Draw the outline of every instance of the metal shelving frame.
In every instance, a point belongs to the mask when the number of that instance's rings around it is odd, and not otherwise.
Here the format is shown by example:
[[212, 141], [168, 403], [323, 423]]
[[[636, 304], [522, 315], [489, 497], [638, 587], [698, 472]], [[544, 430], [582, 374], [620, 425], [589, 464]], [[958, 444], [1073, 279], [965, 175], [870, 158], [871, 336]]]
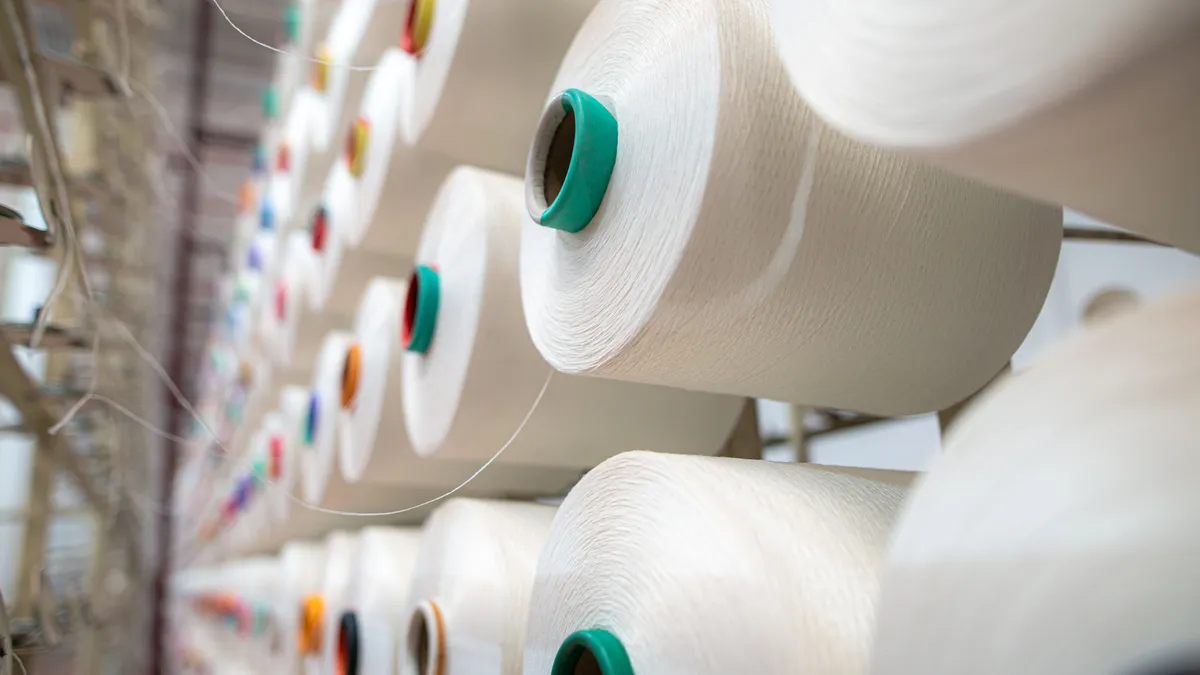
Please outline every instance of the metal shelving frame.
[[[29, 434], [35, 441], [26, 508], [0, 515], [24, 524], [16, 593], [6, 593], [14, 633], [31, 626], [13, 638], [16, 651], [35, 658], [51, 649], [69, 654], [77, 673], [126, 673], [145, 667], [149, 655], [138, 652], [152, 617], [153, 518], [142, 513], [161, 507], [152, 493], [159, 477], [152, 460], [160, 446], [141, 426], [94, 403], [56, 434], [50, 432], [77, 396], [95, 382], [98, 392], [162, 427], [161, 413], [152, 409], [160, 384], [113, 322], [120, 321], [138, 341], [146, 341], [162, 329], [148, 309], [161, 270], [145, 262], [145, 250], [155, 248], [158, 236], [155, 192], [146, 158], [155, 152], [153, 132], [133, 112], [135, 103], [123, 77], [146, 83], [157, 10], [144, 0], [57, 0], [38, 7], [30, 0], [0, 0], [0, 86], [12, 91], [19, 102], [31, 156], [27, 164], [4, 163], [0, 182], [35, 188], [50, 229], [46, 234], [31, 232], [10, 209], [0, 212], [0, 245], [27, 247], [56, 261], [61, 271], [69, 265], [73, 241], [58, 216], [68, 213], [78, 235], [94, 232], [105, 245], [95, 256], [83, 256], [86, 269], [104, 269], [108, 288], [97, 289], [95, 308], [78, 301], [85, 296], [77, 276], [47, 311], [51, 327], [39, 348], [46, 349], [46, 374], [40, 383], [22, 367], [13, 349], [29, 340], [30, 325], [0, 325], [0, 393], [20, 413], [20, 423], [4, 430]], [[39, 13], [45, 9], [68, 15], [72, 33], [70, 54], [45, 52], [39, 40]], [[58, 551], [48, 547], [56, 519], [82, 518], [89, 526], [88, 548], [80, 551]], [[64, 480], [72, 503], [61, 504]], [[79, 580], [71, 585], [53, 584], [56, 579]], [[60, 609], [67, 618], [60, 627], [55, 619]], [[62, 644], [48, 636], [62, 632]], [[44, 123], [38, 123], [40, 109], [46, 112]], [[56, 176], [49, 164], [63, 168]]]

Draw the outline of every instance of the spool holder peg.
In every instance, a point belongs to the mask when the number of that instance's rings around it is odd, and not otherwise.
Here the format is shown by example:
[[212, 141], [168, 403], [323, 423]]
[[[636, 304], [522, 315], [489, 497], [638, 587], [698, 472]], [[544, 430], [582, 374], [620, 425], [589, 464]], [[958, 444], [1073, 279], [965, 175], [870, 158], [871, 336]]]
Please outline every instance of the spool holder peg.
[[436, 8], [436, 0], [413, 0], [410, 5], [408, 14], [401, 35], [400, 46], [403, 51], [414, 56], [420, 56], [426, 47]]
[[542, 113], [527, 160], [525, 176], [527, 210], [534, 223], [571, 233], [579, 232], [589, 224], [600, 207], [608, 188], [615, 165], [618, 145], [618, 123], [613, 114], [597, 99], [583, 91], [571, 88], [551, 99]]
[[435, 331], [440, 301], [440, 280], [438, 272], [432, 267], [425, 265], [417, 265], [409, 280], [402, 324], [402, 343], [408, 351], [425, 354], [430, 347]]
[[318, 254], [323, 253], [327, 239], [328, 233], [328, 211], [326, 207], [322, 205], [317, 208], [314, 212], [311, 224], [310, 237], [312, 250]]
[[298, 652], [303, 656], [313, 656], [319, 654], [322, 641], [321, 629], [324, 615], [324, 604], [322, 596], [314, 594], [306, 597], [301, 604], [301, 620], [298, 638]]
[[320, 407], [319, 396], [316, 391], [311, 391], [310, 394], [308, 410], [305, 418], [304, 433], [304, 439], [305, 445], [311, 447], [315, 441], [315, 435], [318, 428], [319, 422]]
[[354, 612], [350, 611], [342, 614], [339, 621], [335, 660], [335, 675], [358, 675], [360, 658], [360, 635], [357, 617]]
[[279, 109], [278, 94], [277, 90], [273, 85], [269, 85], [263, 89], [262, 104], [263, 115], [266, 120], [274, 120], [278, 118]]
[[276, 283], [274, 298], [274, 308], [277, 321], [282, 321], [286, 318], [287, 312], [288, 290], [288, 286], [284, 280], [278, 280]]
[[560, 646], [552, 666], [550, 675], [635, 675], [627, 653], [620, 639], [607, 630], [595, 628], [576, 631], [568, 636]]
[[330, 64], [332, 60], [332, 54], [327, 44], [323, 42], [319, 44], [314, 52], [314, 59], [311, 82], [313, 89], [319, 94], [326, 94], [329, 81]]
[[289, 44], [294, 45], [299, 42], [302, 19], [299, 3], [291, 2], [285, 6], [284, 13], [285, 36]]
[[446, 631], [440, 607], [432, 600], [426, 600], [418, 603], [410, 619], [406, 645], [406, 653], [410, 668], [401, 672], [411, 672], [417, 675], [446, 675]]
[[348, 170], [353, 177], [360, 178], [365, 170], [366, 153], [370, 132], [370, 124], [366, 117], [360, 116], [355, 119], [348, 133], [345, 150], [345, 158]]
[[362, 347], [358, 344], [352, 344], [347, 350], [344, 358], [341, 385], [341, 405], [343, 409], [349, 409], [353, 407], [358, 391], [361, 378], [362, 358]]

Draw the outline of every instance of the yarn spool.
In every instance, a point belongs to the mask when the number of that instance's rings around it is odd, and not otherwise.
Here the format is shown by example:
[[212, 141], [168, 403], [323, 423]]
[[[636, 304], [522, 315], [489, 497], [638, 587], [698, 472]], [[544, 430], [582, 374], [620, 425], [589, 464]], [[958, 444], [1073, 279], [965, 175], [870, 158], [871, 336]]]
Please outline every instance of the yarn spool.
[[351, 323], [350, 313], [332, 308], [320, 312], [306, 311], [306, 304], [311, 296], [311, 285], [318, 283], [316, 265], [309, 235], [303, 232], [293, 232], [288, 235], [287, 252], [280, 276], [276, 281], [269, 307], [263, 310], [263, 329], [264, 343], [274, 362], [287, 367], [289, 381], [302, 377], [306, 382], [311, 376], [311, 370], [324, 335], [333, 330], [346, 329]]
[[400, 674], [409, 675], [485, 673], [519, 675], [529, 602], [539, 552], [554, 517], [555, 508], [539, 504], [453, 498], [433, 512], [425, 526], [408, 601], [410, 620], [399, 658]]
[[[372, 281], [359, 306], [353, 338], [343, 360], [339, 444], [339, 467], [347, 482], [435, 488], [441, 492], [456, 487], [477, 471], [482, 462], [423, 458], [415, 453], [409, 443], [403, 415], [398, 413], [403, 410], [400, 343], [401, 315], [407, 284], [400, 280], [378, 278]], [[491, 466], [461, 491], [466, 496], [534, 495], [563, 494], [578, 477], [577, 473], [542, 468], [509, 466], [501, 462]], [[518, 420], [513, 420], [509, 435], [516, 430]], [[490, 451], [495, 452], [504, 441], [500, 440]]]
[[313, 148], [314, 126], [318, 124], [322, 113], [322, 103], [314, 92], [306, 89], [297, 93], [287, 115], [278, 146], [274, 151], [269, 192], [270, 202], [275, 210], [276, 229], [284, 233], [296, 225], [294, 218], [307, 212], [320, 194], [321, 188], [334, 159], [334, 153]]
[[1200, 668], [1200, 596], [1194, 573], [1200, 563], [1200, 503], [1194, 494], [1200, 466], [1194, 415], [1200, 408], [1200, 357], [1195, 348], [1200, 328], [1200, 294], [1194, 289], [1088, 327], [1047, 352], [1034, 366], [998, 385], [967, 411], [951, 429], [946, 446], [905, 507], [889, 547], [871, 675], [910, 673], [1025, 673], [1029, 675], [1070, 672], [1186, 673]]
[[[424, 457], [486, 459], [505, 443], [530, 412], [551, 371], [529, 339], [522, 312], [518, 258], [522, 223], [522, 185], [515, 177], [462, 166], [451, 173], [435, 199], [426, 224], [419, 253], [418, 289], [410, 281], [405, 330], [412, 338], [403, 362], [404, 418], [415, 451]], [[590, 468], [612, 455], [628, 449], [651, 448], [657, 451], [714, 454], [723, 447], [744, 406], [744, 399], [555, 373], [532, 416], [502, 457], [510, 463], [581, 469]]]
[[338, 653], [348, 662], [353, 654], [357, 669], [339, 668], [338, 672], [347, 675], [365, 675], [396, 672], [394, 662], [407, 627], [406, 600], [421, 541], [421, 533], [418, 529], [369, 527], [362, 530], [357, 577], [358, 581], [356, 595], [347, 613], [353, 615], [350, 622], [343, 614]]
[[277, 392], [273, 389], [272, 369], [257, 354], [247, 353], [242, 362], [242, 367], [245, 371], [244, 380], [237, 385], [242, 391], [242, 398], [236, 412], [235, 429], [228, 445], [233, 458], [241, 459], [247, 455], [250, 438], [261, 423], [262, 417], [268, 412]]
[[904, 498], [903, 488], [804, 465], [633, 452], [614, 457], [587, 474], [562, 503], [543, 548], [531, 597], [523, 673], [623, 675], [634, 673], [861, 673], [869, 658], [876, 595], [889, 528]]
[[355, 220], [356, 226], [347, 234], [350, 247], [410, 258], [415, 254], [422, 226], [433, 196], [453, 164], [452, 160], [438, 153], [404, 143], [399, 132], [402, 107], [411, 95], [415, 68], [413, 57], [396, 48], [384, 54], [367, 84], [359, 117], [365, 131], [365, 147], [359, 148], [361, 171], [357, 181], [358, 216]]
[[[407, 143], [440, 152], [461, 162], [512, 173], [522, 171], [534, 120], [572, 37], [595, 4], [595, 0], [559, 0], [551, 4], [534, 0], [437, 0], [433, 2], [416, 2], [405, 28], [404, 45], [417, 54], [415, 84], [401, 129]], [[428, 26], [427, 39], [414, 41], [414, 28]]]
[[340, 163], [331, 170], [320, 205], [311, 212], [310, 238], [315, 260], [313, 283], [308, 285], [309, 308], [314, 311], [330, 311], [340, 314], [352, 315], [352, 308], [356, 305], [370, 280], [377, 276], [394, 276], [407, 273], [409, 266], [408, 261], [365, 249], [349, 251], [346, 246], [347, 233], [353, 231], [357, 208], [355, 182], [344, 164]]
[[1069, 240], [1064, 242], [1057, 272], [1042, 313], [1013, 359], [1013, 368], [1019, 371], [1033, 360], [1039, 358], [1046, 348], [1057, 344], [1083, 325], [1094, 322], [1098, 313], [1111, 314], [1114, 308], [1110, 306], [1115, 298], [1125, 297], [1119, 304], [1125, 308], [1145, 300], [1180, 291], [1200, 282], [1200, 257], [1173, 248], [1136, 244], [1124, 245], [1107, 242]]
[[285, 541], [321, 535], [341, 525], [358, 524], [355, 520], [342, 516], [315, 511], [296, 501], [303, 500], [302, 480], [305, 458], [311, 451], [305, 440], [306, 423], [312, 397], [310, 387], [286, 387], [281, 395], [279, 411], [283, 425], [282, 441], [287, 472], [281, 481], [271, 487], [272, 494], [285, 498], [289, 505], [286, 521], [274, 529], [271, 541]]
[[324, 70], [326, 87], [318, 90], [324, 105], [324, 118], [314, 131], [316, 147], [337, 152], [336, 141], [344, 137], [354, 117], [370, 74], [370, 70], [352, 70], [351, 67], [359, 67], [376, 63], [387, 49], [393, 46], [409, 9], [409, 3], [392, 0], [346, 0], [338, 11], [318, 53], [318, 57], [327, 60], [328, 64], [312, 64], [315, 70]]
[[259, 307], [259, 331], [264, 353], [275, 366], [291, 366], [293, 349], [297, 337], [296, 327], [302, 315], [305, 286], [313, 276], [312, 252], [305, 235], [299, 232], [289, 232], [285, 238], [278, 275], [270, 287], [263, 289], [267, 296]]
[[256, 537], [260, 550], [271, 550], [280, 543], [298, 535], [306, 535], [311, 533], [295, 530], [293, 502], [299, 470], [298, 448], [289, 437], [288, 432], [291, 417], [297, 414], [296, 409], [305, 405], [308, 399], [306, 387], [286, 386], [280, 389], [278, 409], [265, 415], [261, 427], [255, 437], [255, 453], [262, 463], [261, 476], [255, 479], [256, 502], [261, 503], [264, 514], [265, 527]]
[[997, 373], [1019, 345], [1043, 304], [1061, 243], [1061, 212], [843, 138], [809, 113], [789, 82], [771, 44], [765, 2], [733, 0], [651, 3], [644, 0], [603, 0], [581, 28], [565, 58], [529, 155], [521, 285], [527, 322], [536, 347], [553, 367], [564, 372], [768, 398], [893, 416], [942, 409], [974, 392]]
[[294, 0], [285, 10], [285, 24], [287, 28], [286, 41], [288, 55], [283, 55], [279, 60], [278, 88], [282, 109], [286, 110], [290, 108], [293, 96], [297, 96], [304, 83], [309, 64], [302, 56], [312, 53], [321, 27], [329, 25], [340, 3], [336, 0]]
[[[285, 524], [291, 512], [292, 504], [289, 495], [293, 492], [298, 468], [295, 461], [295, 456], [288, 452], [289, 448], [285, 440], [286, 422], [284, 415], [278, 411], [272, 411], [265, 415], [259, 432], [256, 436], [255, 453], [263, 463], [262, 483], [258, 488], [262, 490], [273, 531]], [[296, 398], [303, 394], [303, 389], [298, 387], [286, 387], [281, 392], [280, 398]]]
[[776, 40], [791, 77], [815, 112], [852, 137], [906, 152], [959, 173], [1033, 197], [1074, 207], [1101, 219], [1191, 251], [1200, 251], [1200, 194], [1195, 188], [1200, 162], [1200, 122], [1192, 112], [1200, 105], [1200, 7], [1193, 3], [1117, 0], [1103, 3], [1069, 0], [1052, 3], [979, 0], [936, 2], [913, 1], [878, 3], [862, 0], [775, 0], [772, 7]]
[[[340, 411], [345, 354], [353, 341], [352, 334], [336, 331], [326, 336], [315, 367], [309, 402], [302, 429], [303, 447], [301, 462], [301, 485], [304, 502], [329, 509], [372, 512], [411, 506], [440, 495], [442, 491], [416, 488], [411, 489], [348, 483], [336, 465], [338, 416]], [[397, 522], [419, 522], [429, 509], [421, 509], [393, 518]]]
[[359, 533], [351, 531], [335, 531], [325, 539], [326, 560], [320, 595], [320, 646], [318, 651], [305, 659], [305, 675], [336, 675], [337, 641], [340, 618], [353, 600], [356, 592], [356, 581], [355, 577], [361, 550]]

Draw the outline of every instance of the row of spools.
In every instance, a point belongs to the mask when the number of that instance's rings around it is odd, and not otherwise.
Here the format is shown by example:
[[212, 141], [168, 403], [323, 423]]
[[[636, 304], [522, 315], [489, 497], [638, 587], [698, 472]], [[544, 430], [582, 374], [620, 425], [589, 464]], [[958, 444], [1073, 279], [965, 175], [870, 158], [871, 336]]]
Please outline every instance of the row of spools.
[[1108, 321], [1060, 346], [1035, 367], [1002, 383], [956, 426], [944, 454], [916, 485], [908, 474], [642, 452], [620, 454], [590, 471], [559, 505], [454, 498], [437, 507], [421, 529], [369, 527], [285, 545], [278, 556], [241, 559], [177, 573], [175, 631], [193, 672], [412, 673], [527, 673], [627, 675], [631, 673], [826, 672], [832, 673], [1195, 672], [1199, 503], [1193, 490], [1200, 463], [1192, 420], [1200, 405], [1195, 337], [1200, 326], [1200, 294], [1192, 291]]
[[[1002, 138], [1023, 153], [1007, 158], [984, 138], [971, 158], [917, 143], [918, 158], [853, 140], [854, 127], [806, 98], [818, 52], [799, 55], [793, 40], [833, 16], [818, 0], [709, 0], [419, 1], [361, 0], [302, 4], [290, 15], [290, 51], [316, 59], [285, 58], [266, 106], [273, 115], [239, 226], [240, 269], [206, 369], [199, 457], [183, 481], [178, 507], [184, 520], [178, 609], [202, 668], [325, 673], [697, 673], [1126, 672], [1196, 653], [1200, 508], [1188, 482], [1200, 474], [1190, 419], [1199, 408], [1196, 297], [1182, 297], [1111, 322], [1004, 383], [956, 428], [937, 467], [910, 492], [911, 477], [719, 458], [751, 396], [892, 416], [937, 410], [961, 401], [998, 373], [1026, 334], [1045, 298], [1061, 241], [1061, 209], [1034, 200], [1066, 201], [1183, 247], [1196, 247], [1194, 191], [1154, 186], [1155, 208], [1129, 211], [1144, 174], [1161, 175], [1164, 130], [1129, 130], [1121, 163], [1093, 181], [1099, 200], [1079, 188], [1078, 144], [1022, 143], [1015, 120]], [[1047, 16], [1084, 16], [1078, 46], [1135, 15], [1118, 61], [1177, 46], [1178, 26], [1194, 27], [1195, 11], [1119, 2], [1098, 9], [1061, 1]], [[399, 513], [457, 487], [503, 449], [498, 458], [446, 503]], [[425, 527], [347, 531], [368, 522], [352, 512]], [[1082, 96], [1107, 73], [1092, 73], [1056, 93]], [[562, 507], [492, 499], [564, 495]], [[276, 558], [216, 562], [287, 543]], [[1040, 108], [992, 99], [992, 105], [1039, 119]], [[1179, 148], [1195, 139], [1196, 122], [1173, 126]], [[1197, 155], [1174, 151], [1165, 163], [1184, 172]], [[1044, 168], [1032, 186], [1021, 162]]]

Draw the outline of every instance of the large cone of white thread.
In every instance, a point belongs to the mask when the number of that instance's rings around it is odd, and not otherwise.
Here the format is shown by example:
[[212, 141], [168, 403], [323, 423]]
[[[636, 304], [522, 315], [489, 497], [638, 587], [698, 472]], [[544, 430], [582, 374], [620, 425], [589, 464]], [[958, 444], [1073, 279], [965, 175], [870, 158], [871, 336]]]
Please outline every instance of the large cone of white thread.
[[273, 539], [280, 541], [323, 535], [339, 525], [357, 525], [360, 521], [343, 516], [321, 512], [305, 505], [303, 481], [306, 462], [312, 462], [312, 446], [306, 443], [307, 420], [312, 398], [310, 387], [286, 387], [281, 394], [279, 413], [283, 424], [283, 431], [281, 438], [287, 471], [283, 479], [270, 487], [272, 494], [287, 500], [290, 505], [285, 521], [273, 530]]
[[300, 629], [300, 615], [304, 601], [309, 595], [321, 593], [325, 564], [325, 548], [321, 543], [302, 541], [285, 543], [280, 552], [280, 582], [281, 592], [279, 601], [281, 622], [280, 630], [284, 643], [283, 673], [298, 673], [300, 666], [297, 639]]
[[353, 226], [347, 233], [349, 246], [392, 255], [410, 257], [415, 254], [423, 223], [432, 199], [445, 176], [455, 164], [451, 159], [437, 152], [404, 143], [400, 133], [401, 108], [410, 100], [416, 63], [413, 57], [399, 49], [390, 49], [381, 58], [366, 87], [357, 124], [362, 126], [363, 144], [356, 145], [357, 137], [348, 140], [356, 172], [357, 211]]
[[[376, 278], [371, 282], [360, 304], [351, 343], [347, 348], [342, 407], [339, 417], [338, 441], [339, 468], [347, 482], [433, 488], [448, 490], [462, 484], [482, 466], [483, 460], [471, 459], [461, 460], [423, 457], [415, 453], [405, 430], [402, 377], [401, 315], [408, 283], [394, 279]], [[490, 466], [463, 489], [463, 496], [562, 495], [580, 477], [578, 472], [546, 468], [508, 465], [507, 451], [498, 462]], [[502, 438], [493, 447], [480, 449], [493, 455], [504, 444]], [[516, 431], [520, 420], [510, 420], [509, 436]]]
[[339, 145], [354, 119], [373, 65], [377, 62], [386, 50], [396, 45], [405, 18], [409, 12], [409, 2], [394, 0], [344, 0], [315, 56], [319, 59], [327, 59], [328, 65], [312, 64], [315, 73], [323, 70], [326, 74], [324, 78], [314, 77], [314, 87], [324, 103], [324, 118], [315, 130], [315, 142], [318, 148], [341, 150]]
[[288, 529], [295, 506], [293, 499], [296, 494], [300, 465], [299, 446], [289, 434], [291, 422], [302, 414], [308, 400], [307, 388], [290, 384], [280, 389], [278, 407], [264, 418], [263, 427], [262, 447], [268, 457], [268, 485], [264, 487], [274, 518], [273, 533], [279, 540], [295, 536]]
[[272, 217], [276, 227], [283, 232], [300, 225], [295, 219], [301, 216], [320, 195], [321, 187], [335, 154], [328, 151], [323, 152], [313, 147], [313, 129], [322, 115], [322, 103], [311, 90], [301, 90], [288, 110], [280, 137], [273, 150], [274, 155], [267, 158], [271, 165], [267, 205], [274, 210]]
[[812, 673], [852, 675], [863, 672], [869, 657], [879, 579], [889, 529], [903, 498], [903, 488], [808, 465], [634, 452], [614, 457], [590, 472], [562, 503], [540, 557], [531, 601], [523, 673], [602, 672], [551, 667], [565, 640], [576, 631], [603, 630], [619, 641], [635, 673], [688, 673], [696, 675], [739, 673]]
[[359, 531], [338, 531], [330, 534], [326, 539], [326, 562], [322, 584], [321, 595], [323, 608], [320, 653], [305, 662], [307, 675], [336, 675], [338, 626], [341, 614], [353, 603], [358, 577], [358, 564], [361, 553], [361, 541]]
[[408, 598], [410, 622], [399, 655], [399, 675], [458, 674], [520, 675], [531, 588], [539, 554], [555, 512], [555, 507], [528, 503], [454, 499], [435, 510], [426, 524]]
[[306, 78], [311, 66], [307, 59], [313, 52], [316, 41], [335, 14], [341, 0], [296, 0], [287, 11], [294, 11], [297, 22], [296, 36], [288, 36], [285, 48], [286, 54], [279, 57], [278, 92], [280, 110], [289, 110], [294, 97], [307, 85]]
[[[394, 673], [398, 646], [403, 644], [408, 620], [406, 601], [421, 542], [421, 530], [414, 528], [393, 528], [369, 527], [363, 529], [360, 536], [360, 552], [356, 574], [356, 589], [349, 610], [354, 611], [357, 628], [357, 672], [364, 675], [376, 673]], [[350, 636], [344, 631], [339, 639], [348, 640]]]
[[255, 503], [262, 502], [260, 506], [265, 515], [264, 521], [273, 529], [285, 522], [290, 510], [289, 500], [283, 491], [270, 488], [287, 481], [284, 468], [284, 454], [282, 442], [283, 424], [283, 417], [278, 411], [270, 411], [263, 415], [261, 422], [249, 440], [248, 457], [248, 465], [243, 469], [255, 477]]
[[[813, 117], [793, 89], [771, 44], [765, 0], [644, 1], [602, 0], [579, 32], [550, 91], [578, 88], [605, 103], [618, 124], [615, 165], [595, 218], [575, 234], [525, 221], [521, 260], [524, 307], [534, 342], [552, 366], [562, 371], [892, 415], [943, 409], [980, 388], [1002, 368], [1036, 319], [1053, 274], [1061, 239], [1060, 209], [1017, 198], [906, 159], [850, 141]], [[551, 102], [533, 147], [527, 179], [533, 205], [551, 185], [543, 178], [563, 173], [564, 152], [547, 161], [562, 104]], [[595, 158], [575, 157], [577, 171]]]
[[439, 0], [435, 3], [417, 2], [406, 29], [406, 40], [426, 9], [432, 14], [428, 37], [418, 55], [415, 84], [401, 127], [407, 142], [450, 155], [458, 161], [517, 174], [524, 166], [530, 136], [554, 74], [575, 33], [597, 0]]
[[320, 202], [309, 214], [311, 244], [314, 254], [312, 283], [308, 284], [309, 308], [314, 311], [325, 311], [352, 316], [355, 307], [369, 281], [376, 276], [403, 276], [412, 269], [407, 258], [396, 258], [387, 254], [363, 248], [352, 251], [347, 248], [347, 234], [353, 230], [358, 206], [354, 180], [344, 162], [339, 162], [331, 171]]
[[914, 492], [899, 522], [887, 556], [872, 675], [949, 674], [1166, 673], [1195, 672], [1200, 652], [1200, 536], [1200, 504], [1195, 487], [1200, 479], [1200, 438], [1196, 430], [1200, 375], [1200, 292], [1192, 291], [1106, 320], [1047, 351], [1034, 366], [1001, 384], [973, 406], [951, 430], [945, 451]]
[[[442, 493], [435, 489], [355, 484], [348, 482], [339, 469], [337, 459], [337, 429], [342, 400], [345, 355], [353, 339], [350, 333], [338, 332], [327, 335], [315, 366], [308, 410], [304, 421], [301, 484], [303, 498], [306, 503], [332, 510], [369, 513], [415, 506]], [[426, 508], [391, 517], [392, 522], [419, 522], [430, 509]]]
[[1079, 209], [1101, 219], [1193, 251], [1200, 251], [1200, 193], [1195, 187], [1200, 168], [1200, 119], [1194, 113], [1200, 104], [1200, 4], [1167, 0], [1054, 0], [962, 0], [879, 2], [867, 0], [772, 0], [775, 38], [791, 76], [812, 108], [836, 128], [863, 141], [904, 150], [938, 165], [1018, 192]]
[[335, 330], [346, 330], [352, 323], [351, 307], [329, 306], [319, 311], [311, 310], [307, 305], [312, 298], [315, 286], [322, 282], [317, 252], [313, 250], [310, 232], [291, 232], [287, 243], [288, 257], [274, 290], [275, 296], [272, 300], [272, 321], [276, 323], [274, 334], [263, 331], [274, 340], [274, 361], [287, 367], [287, 372], [299, 377], [310, 374], [324, 335]]
[[[714, 454], [724, 446], [744, 406], [744, 399], [562, 374], [554, 374], [530, 341], [521, 306], [519, 261], [524, 189], [516, 177], [461, 166], [452, 173], [437, 195], [426, 223], [417, 263], [437, 271], [439, 297], [431, 343], [426, 353], [410, 351], [404, 355], [404, 417], [416, 453], [434, 457], [487, 459], [509, 439], [528, 415], [528, 421], [502, 456], [507, 462], [586, 469], [621, 451], [649, 448], [657, 451]], [[409, 291], [410, 314], [420, 312], [421, 292]]]

